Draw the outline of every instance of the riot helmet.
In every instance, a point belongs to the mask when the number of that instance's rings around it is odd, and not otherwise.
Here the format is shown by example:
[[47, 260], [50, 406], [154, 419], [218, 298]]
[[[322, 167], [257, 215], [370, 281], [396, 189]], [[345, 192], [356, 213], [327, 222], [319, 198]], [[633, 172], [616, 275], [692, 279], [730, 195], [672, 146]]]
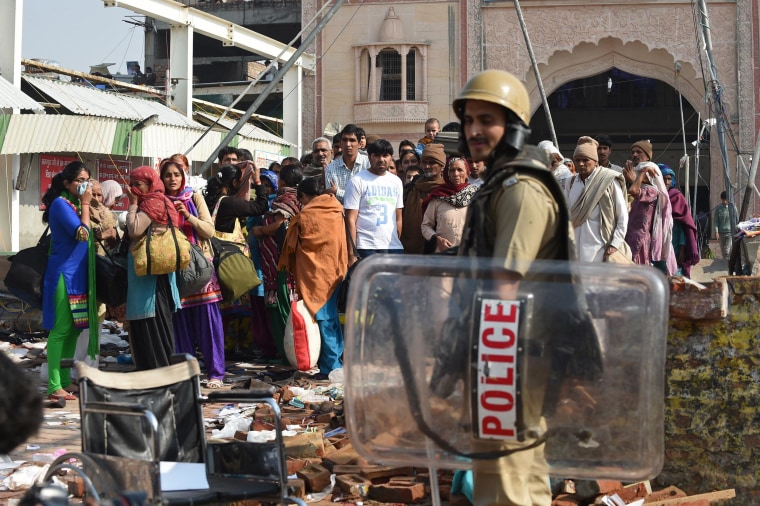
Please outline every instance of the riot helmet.
[[512, 74], [502, 70], [490, 69], [477, 74], [469, 80], [453, 103], [453, 109], [460, 121], [461, 144], [462, 152], [469, 155], [469, 150], [464, 133], [464, 108], [467, 100], [479, 100], [496, 104], [506, 109], [507, 113], [507, 128], [498, 151], [505, 147], [520, 152], [530, 132], [528, 125], [530, 117], [530, 100], [525, 86]]

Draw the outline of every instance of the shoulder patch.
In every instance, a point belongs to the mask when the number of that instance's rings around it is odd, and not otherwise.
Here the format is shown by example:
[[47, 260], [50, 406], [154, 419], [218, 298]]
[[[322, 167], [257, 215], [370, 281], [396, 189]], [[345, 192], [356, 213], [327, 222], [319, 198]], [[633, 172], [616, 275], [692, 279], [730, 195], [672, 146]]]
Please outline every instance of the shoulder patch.
[[512, 186], [518, 183], [518, 179], [517, 175], [512, 175], [503, 182], [503, 187], [507, 188]]

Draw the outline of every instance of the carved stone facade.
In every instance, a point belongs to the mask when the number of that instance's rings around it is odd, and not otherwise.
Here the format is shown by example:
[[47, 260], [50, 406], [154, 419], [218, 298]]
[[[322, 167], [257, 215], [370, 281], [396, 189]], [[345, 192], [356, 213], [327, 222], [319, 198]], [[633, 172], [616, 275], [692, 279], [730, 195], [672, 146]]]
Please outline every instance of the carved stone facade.
[[[360, 62], [352, 50], [356, 45], [378, 43], [383, 22], [391, 6], [398, 18], [389, 33], [402, 31], [404, 39], [427, 42], [427, 114], [439, 118], [442, 124], [456, 119], [450, 109], [451, 102], [468, 78], [485, 68], [505, 69], [517, 75], [527, 84], [534, 114], [542, 102], [513, 2], [484, 2], [480, 0], [365, 0], [361, 2], [349, 0], [319, 37], [322, 50], [315, 101], [317, 125], [306, 125], [305, 131], [318, 134], [327, 122], [362, 123], [368, 132], [384, 136], [393, 141], [421, 136], [423, 124], [411, 129], [410, 118], [398, 117], [398, 123], [387, 115], [390, 106], [378, 107], [369, 99], [364, 106], [356, 97], [355, 88]], [[590, 4], [566, 0], [523, 0], [521, 7], [547, 95], [571, 81], [600, 74], [614, 67], [628, 73], [665, 82], [675, 88], [703, 119], [711, 116], [704, 96], [709, 92], [710, 76], [695, 24], [695, 5], [681, 0], [602, 0]], [[742, 152], [751, 152], [760, 118], [755, 110], [758, 85], [755, 68], [758, 25], [750, 0], [708, 2], [713, 54], [731, 129]], [[723, 187], [723, 168], [717, 142], [712, 142], [710, 188]], [[304, 20], [309, 17], [323, 0], [304, 0]], [[729, 153], [730, 166], [737, 167], [736, 155]]]

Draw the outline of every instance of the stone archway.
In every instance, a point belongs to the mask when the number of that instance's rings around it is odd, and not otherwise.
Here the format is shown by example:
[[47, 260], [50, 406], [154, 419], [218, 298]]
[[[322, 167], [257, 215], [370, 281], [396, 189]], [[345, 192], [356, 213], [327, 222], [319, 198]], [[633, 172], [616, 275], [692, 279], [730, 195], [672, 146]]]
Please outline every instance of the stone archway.
[[[704, 81], [698, 76], [691, 62], [680, 62], [680, 77], [676, 79], [675, 67], [676, 59], [665, 49], [650, 49], [639, 41], [624, 43], [619, 39], [611, 37], [602, 38], [597, 44], [585, 42], [578, 44], [571, 52], [563, 50], [557, 51], [548, 58], [548, 63], [538, 65], [547, 96], [568, 82], [602, 73], [614, 67], [629, 73], [662, 81], [680, 90], [683, 97], [699, 112], [704, 116], [708, 113], [704, 100]], [[528, 87], [533, 115], [542, 104], [538, 87], [531, 68], [523, 78]]]

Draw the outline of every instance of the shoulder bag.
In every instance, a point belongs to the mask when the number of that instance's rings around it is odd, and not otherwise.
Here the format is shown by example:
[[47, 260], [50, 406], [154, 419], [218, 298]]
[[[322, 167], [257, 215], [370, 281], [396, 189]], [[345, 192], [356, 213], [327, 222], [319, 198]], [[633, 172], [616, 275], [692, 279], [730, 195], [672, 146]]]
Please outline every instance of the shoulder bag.
[[96, 296], [98, 301], [111, 307], [119, 306], [125, 303], [127, 298], [127, 268], [123, 258], [117, 258], [122, 247], [118, 247], [111, 251], [107, 249], [102, 241], [98, 239], [98, 241], [105, 251], [106, 255], [96, 255]]
[[[262, 282], [251, 259], [241, 250], [242, 245], [234, 242], [221, 240], [214, 236], [211, 240], [214, 257], [214, 264], [221, 289], [224, 302], [232, 302], [261, 284]], [[215, 207], [212, 218], [215, 224], [219, 205], [224, 197], [220, 197]]]
[[33, 307], [42, 308], [42, 293], [44, 276], [48, 261], [51, 238], [47, 227], [35, 246], [21, 250], [16, 254], [10, 257], [11, 265], [4, 279], [4, 283], [9, 292], [19, 299]]
[[154, 233], [154, 223], [150, 225], [144, 236], [139, 239], [132, 247], [135, 272], [137, 276], [170, 274], [187, 268], [190, 262], [190, 243], [182, 231], [176, 228], [169, 217], [166, 230]]

